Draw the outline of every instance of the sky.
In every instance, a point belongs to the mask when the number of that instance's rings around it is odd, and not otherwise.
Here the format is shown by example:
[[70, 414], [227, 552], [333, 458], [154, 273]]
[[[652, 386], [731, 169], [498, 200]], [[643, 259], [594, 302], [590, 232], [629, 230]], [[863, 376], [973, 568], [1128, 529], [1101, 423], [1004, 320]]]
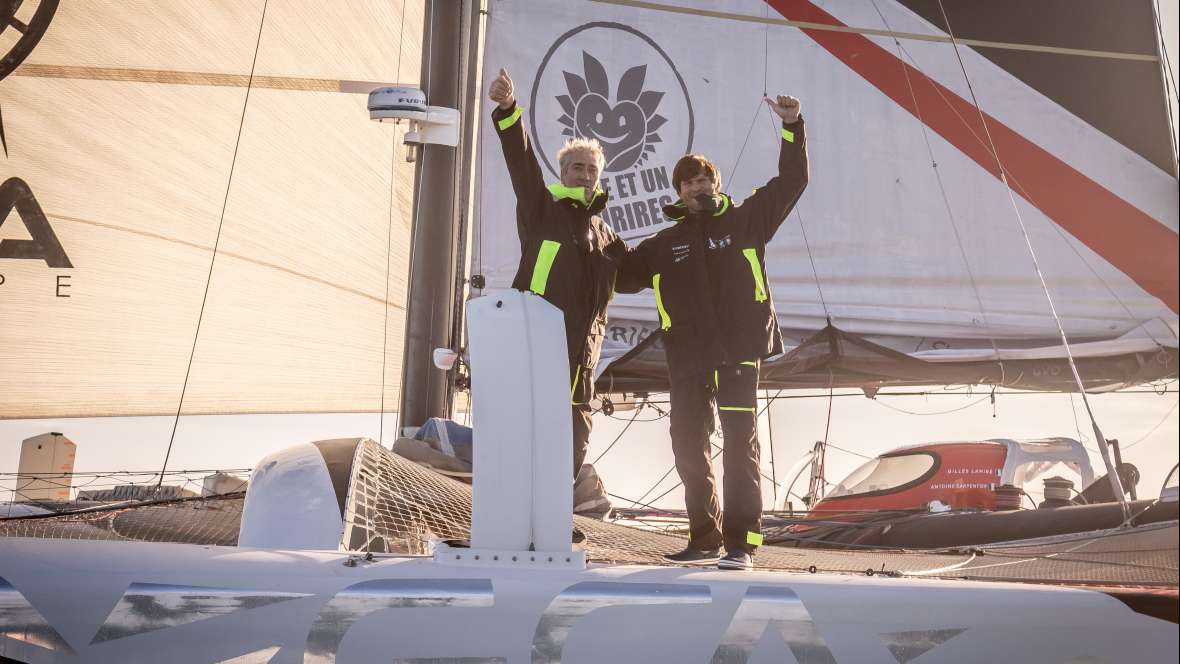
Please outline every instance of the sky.
[[[771, 481], [764, 481], [765, 507], [784, 508], [788, 469], [824, 435], [832, 446], [827, 457], [828, 481], [837, 482], [870, 457], [901, 446], [934, 441], [1063, 436], [1078, 439], [1094, 450], [1093, 437], [1079, 397], [1066, 394], [1047, 395], [1000, 392], [993, 407], [987, 390], [950, 392], [934, 387], [930, 396], [878, 397], [875, 401], [858, 394], [833, 399], [829, 429], [827, 392], [796, 391], [772, 404], [760, 427], [763, 473], [784, 485], [776, 490]], [[211, 470], [253, 468], [264, 456], [295, 444], [338, 437], [367, 436], [377, 440], [380, 428], [377, 414], [190, 416], [181, 418], [171, 454], [168, 483], [194, 482], [188, 486], [199, 491], [200, 479]], [[173, 422], [172, 417], [0, 420], [0, 472], [11, 473], [16, 470], [21, 439], [49, 431], [63, 432], [78, 445], [75, 472], [161, 469]], [[1177, 386], [1173, 382], [1167, 394], [1117, 393], [1090, 396], [1096, 417], [1106, 437], [1119, 439], [1126, 447], [1123, 458], [1141, 469], [1140, 496], [1154, 497], [1177, 459], [1177, 441], [1180, 431]], [[596, 415], [588, 461], [598, 460], [634, 415], [625, 436], [595, 464], [610, 494], [635, 501], [645, 494], [673, 464], [666, 419], [650, 408], [639, 412], [619, 411], [612, 418]], [[680, 509], [683, 499], [673, 472], [642, 502], [669, 509]], [[1093, 451], [1089, 454], [1097, 476], [1104, 474], [1101, 458]], [[385, 433], [395, 429], [394, 415], [386, 414]], [[1039, 482], [1028, 491], [1039, 497]], [[797, 486], [794, 493], [804, 494], [806, 486]], [[108, 483], [90, 477], [80, 481]]]
[[[827, 460], [829, 481], [838, 481], [869, 457], [903, 445], [932, 441], [1059, 436], [1077, 438], [1093, 449], [1093, 435], [1078, 397], [1065, 394], [1040, 395], [1000, 393], [993, 407], [985, 391], [965, 392], [909, 397], [880, 397], [874, 401], [857, 395], [833, 399], [829, 428], [827, 394], [800, 392], [774, 403], [761, 422], [764, 473], [782, 482], [787, 469], [819, 439], [851, 451], [830, 450]], [[296, 443], [348, 436], [378, 437], [379, 422], [377, 414], [255, 415], [185, 417], [180, 420], [167, 468], [180, 471], [254, 467], [266, 455]], [[61, 431], [78, 444], [75, 472], [160, 469], [174, 423], [172, 417], [0, 420], [0, 473], [15, 473], [22, 439], [50, 431]], [[1117, 393], [1091, 396], [1095, 417], [1107, 437], [1122, 440], [1125, 460], [1136, 464], [1142, 473], [1140, 496], [1156, 496], [1165, 476], [1177, 462], [1180, 419], [1175, 382], [1166, 394]], [[666, 418], [643, 422], [658, 415], [650, 409], [639, 413], [623, 439], [597, 464], [609, 492], [632, 500], [641, 497], [672, 464]], [[597, 415], [588, 460], [595, 460], [614, 440], [633, 413], [618, 411], [613, 419]], [[1177, 72], [1177, 0], [1168, 0], [1159, 4], [1172, 73]], [[655, 504], [672, 509], [683, 505], [674, 472], [646, 500], [672, 489]], [[782, 507], [785, 489], [764, 481], [767, 506]], [[174, 475], [169, 482], [185, 477], [200, 479], [202, 471]], [[1101, 460], [1091, 451], [1092, 462], [1098, 475], [1103, 473]], [[385, 431], [393, 430], [395, 416], [387, 413]], [[11, 485], [10, 478], [0, 475], [0, 488]]]

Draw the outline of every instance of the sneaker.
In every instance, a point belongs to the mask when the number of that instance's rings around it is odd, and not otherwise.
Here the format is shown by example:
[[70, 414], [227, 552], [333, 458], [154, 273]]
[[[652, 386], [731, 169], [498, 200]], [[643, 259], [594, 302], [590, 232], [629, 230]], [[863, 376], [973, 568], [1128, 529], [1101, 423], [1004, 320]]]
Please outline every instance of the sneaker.
[[743, 551], [737, 551], [729, 553], [718, 561], [717, 566], [719, 569], [732, 570], [753, 570], [752, 558], [750, 554]]
[[717, 563], [720, 559], [720, 549], [699, 550], [691, 547], [687, 547], [681, 552], [674, 554], [664, 555], [663, 558], [668, 561], [679, 564], [688, 565], [709, 565]]

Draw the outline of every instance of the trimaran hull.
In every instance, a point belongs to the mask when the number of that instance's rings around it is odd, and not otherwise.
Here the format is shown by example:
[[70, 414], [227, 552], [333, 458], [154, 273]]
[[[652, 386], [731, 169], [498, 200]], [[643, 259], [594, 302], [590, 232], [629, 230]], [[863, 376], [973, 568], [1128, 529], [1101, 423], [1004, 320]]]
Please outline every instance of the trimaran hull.
[[1174, 661], [1179, 650], [1175, 625], [1140, 613], [1102, 592], [1040, 586], [853, 573], [740, 572], [637, 565], [583, 564], [585, 552], [570, 548], [572, 489], [564, 471], [571, 463], [572, 449], [551, 442], [570, 439], [561, 361], [565, 352], [561, 313], [540, 298], [508, 289], [468, 303], [476, 429], [470, 549], [439, 543], [432, 556], [379, 555], [347, 552], [356, 536], [371, 551], [384, 503], [367, 492], [380, 484], [390, 503], [413, 505], [412, 511], [440, 509], [442, 502], [421, 499], [410, 482], [394, 482], [363, 460], [372, 442], [329, 441], [292, 448], [260, 461], [247, 493], [237, 547], [158, 543], [6, 538], [0, 541], [0, 654], [20, 662], [408, 662], [725, 662], [776, 661], [823, 662], [953, 661], [957, 662]]
[[773, 572], [740, 573], [665, 567], [592, 565], [584, 570], [541, 569], [529, 564], [450, 565], [427, 557], [378, 557], [371, 561], [344, 553], [116, 542], [11, 539], [4, 541], [3, 655], [21, 662], [404, 662], [691, 662], [695, 661], [906, 662], [930, 651], [921, 661], [989, 662], [1174, 661], [1178, 651], [1175, 625], [1135, 613], [1116, 599], [1098, 592], [1026, 585]]

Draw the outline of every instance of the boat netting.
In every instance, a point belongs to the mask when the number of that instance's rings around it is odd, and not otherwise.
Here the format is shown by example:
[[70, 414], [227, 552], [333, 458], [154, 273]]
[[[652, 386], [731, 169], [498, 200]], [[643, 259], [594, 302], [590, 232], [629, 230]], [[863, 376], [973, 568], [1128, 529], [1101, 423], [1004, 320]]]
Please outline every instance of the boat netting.
[[[867, 549], [863, 550], [829, 550], [763, 546], [754, 558], [759, 568], [803, 572], [825, 572], [1016, 581], [1065, 584], [1177, 587], [1178, 581], [1178, 523], [1170, 522], [1009, 543], [936, 550]], [[434, 540], [466, 540], [470, 534], [471, 487], [393, 454], [371, 440], [358, 443], [347, 504], [342, 550], [395, 554], [421, 554], [429, 551]], [[230, 546], [236, 545], [245, 496], [241, 493], [201, 498], [190, 498], [136, 505], [121, 504], [63, 514], [0, 519], [0, 536], [169, 542]], [[573, 525], [587, 536], [583, 546], [590, 560], [605, 563], [659, 565], [668, 564], [660, 556], [684, 549], [686, 538], [675, 534], [575, 516]]]

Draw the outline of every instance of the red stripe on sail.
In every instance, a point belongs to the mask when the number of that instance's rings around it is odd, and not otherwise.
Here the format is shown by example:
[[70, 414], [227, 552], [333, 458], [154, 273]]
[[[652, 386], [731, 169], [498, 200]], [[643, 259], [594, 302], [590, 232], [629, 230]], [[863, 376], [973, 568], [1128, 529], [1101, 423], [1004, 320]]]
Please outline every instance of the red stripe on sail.
[[[1180, 313], [1180, 286], [1175, 278], [1180, 268], [1177, 233], [988, 114], [982, 114], [1015, 192], [1174, 311]], [[991, 152], [976, 106], [930, 78], [860, 34], [807, 29], [801, 31], [907, 111], [919, 118], [928, 126], [994, 176], [1000, 178], [1000, 170]], [[807, 0], [765, 0], [787, 20], [842, 26], [842, 22]], [[907, 72], [913, 92], [907, 83]]]

